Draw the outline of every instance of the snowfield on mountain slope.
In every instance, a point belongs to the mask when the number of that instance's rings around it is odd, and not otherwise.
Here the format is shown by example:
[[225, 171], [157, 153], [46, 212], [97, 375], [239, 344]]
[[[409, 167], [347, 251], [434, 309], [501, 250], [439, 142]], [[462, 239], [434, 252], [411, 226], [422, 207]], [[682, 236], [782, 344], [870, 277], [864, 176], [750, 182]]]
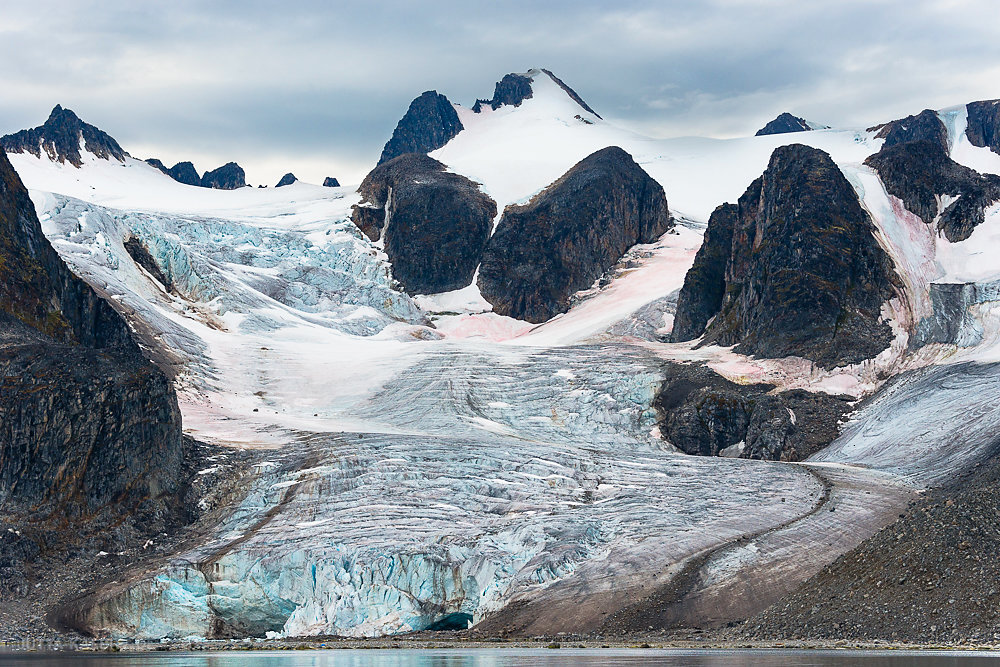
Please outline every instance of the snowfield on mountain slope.
[[[543, 603], [563, 617], [598, 626], [602, 615], [666, 582], [685, 558], [716, 547], [704, 566], [703, 599], [727, 599], [750, 575], [788, 587], [882, 526], [913, 489], [934, 481], [982, 452], [996, 430], [987, 399], [995, 394], [995, 367], [977, 363], [1000, 357], [1000, 315], [989, 257], [1000, 237], [1000, 218], [995, 207], [969, 240], [951, 245], [902, 209], [861, 162], [881, 144], [868, 132], [833, 130], [729, 140], [643, 138], [588, 115], [545, 77], [538, 77], [533, 99], [477, 115], [458, 109], [467, 129], [434, 154], [452, 169], [478, 180], [500, 205], [527, 199], [595, 149], [621, 144], [664, 186], [672, 211], [691, 218], [650, 246], [636, 246], [611, 274], [611, 282], [579, 294], [571, 311], [537, 326], [487, 313], [476, 288], [411, 298], [394, 289], [385, 256], [356, 231], [348, 218], [355, 193], [316, 186], [221, 191], [181, 186], [142, 162], [87, 159], [80, 170], [23, 154], [11, 159], [33, 194], [47, 236], [74, 271], [116, 302], [177, 377], [185, 428], [195, 436], [244, 447], [270, 447], [281, 466], [265, 468], [242, 507], [201, 546], [110, 600], [104, 630], [148, 636], [206, 636], [220, 621], [285, 634], [325, 632], [366, 635], [423, 628], [455, 612], [476, 621], [512, 602]], [[895, 345], [874, 361], [827, 372], [802, 359], [756, 360], [719, 348], [657, 342], [670, 328], [670, 297], [681, 286], [712, 208], [737, 197], [763, 170], [774, 146], [797, 141], [829, 150], [873, 214], [883, 243], [902, 273], [908, 297], [886, 309], [896, 324], [910, 327], [934, 314], [930, 282], [974, 279], [962, 347], [936, 342], [911, 355], [901, 327]], [[839, 440], [817, 457], [814, 471], [828, 486], [837, 511], [816, 513], [819, 481], [799, 466], [678, 456], [654, 435], [653, 399], [663, 360], [704, 361], [730, 379], [864, 396], [894, 375], [911, 369], [879, 402], [856, 412]], [[132, 260], [123, 243], [130, 235], [142, 242], [173, 285], [166, 287]], [[956, 158], [988, 164], [989, 156], [963, 142], [961, 115], [945, 113]], [[963, 428], [951, 431], [937, 418], [963, 405], [975, 405]], [[751, 550], [724, 544], [740, 534], [759, 531]], [[905, 465], [894, 455], [905, 443]]]

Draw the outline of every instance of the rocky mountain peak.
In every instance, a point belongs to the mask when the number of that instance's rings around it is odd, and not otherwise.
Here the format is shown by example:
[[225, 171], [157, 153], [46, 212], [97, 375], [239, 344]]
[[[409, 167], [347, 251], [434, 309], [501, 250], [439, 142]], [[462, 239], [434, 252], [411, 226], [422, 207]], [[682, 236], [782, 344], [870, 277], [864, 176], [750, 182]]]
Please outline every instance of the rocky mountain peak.
[[202, 176], [200, 186], [215, 189], [231, 190], [246, 187], [245, 172], [236, 162], [230, 162], [214, 170], [207, 172]]
[[284, 175], [278, 182], [275, 187], [282, 187], [294, 184], [298, 180], [293, 173], [289, 172]]
[[428, 153], [443, 146], [464, 128], [452, 103], [444, 96], [432, 90], [425, 92], [411, 102], [406, 112], [397, 125], [391, 137], [384, 147], [378, 163], [380, 165], [394, 158], [407, 153]]
[[755, 136], [759, 136], [789, 133], [806, 131], [810, 131], [817, 128], [804, 119], [785, 112], [780, 114], [774, 119], [769, 122], [762, 128], [756, 132]]
[[88, 152], [101, 159], [124, 161], [128, 154], [124, 151], [115, 139], [98, 128], [83, 121], [71, 110], [56, 105], [43, 125], [0, 137], [0, 145], [7, 153], [29, 153], [41, 158], [43, 151], [51, 160], [63, 163], [67, 162], [77, 167], [82, 165], [81, 147]]
[[532, 84], [540, 77], [547, 77], [559, 87], [564, 93], [584, 110], [596, 117], [601, 118], [576, 92], [548, 69], [532, 69], [525, 73], [511, 73], [504, 76], [495, 86], [494, 95], [490, 100], [478, 99], [472, 107], [473, 112], [480, 113], [486, 105], [494, 110], [506, 105], [518, 107], [526, 100], [533, 98], [534, 92]]

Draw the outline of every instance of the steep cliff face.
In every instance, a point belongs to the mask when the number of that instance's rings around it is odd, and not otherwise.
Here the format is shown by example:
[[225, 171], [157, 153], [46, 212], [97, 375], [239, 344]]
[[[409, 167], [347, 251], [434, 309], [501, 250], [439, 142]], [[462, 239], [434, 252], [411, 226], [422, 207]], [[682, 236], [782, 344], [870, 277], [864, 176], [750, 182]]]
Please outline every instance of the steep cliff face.
[[411, 153], [397, 157], [377, 167], [367, 175], [358, 190], [366, 203], [355, 208], [351, 219], [373, 241], [384, 236], [385, 250], [392, 264], [393, 277], [411, 294], [443, 292], [461, 288], [471, 284], [476, 268], [480, 262], [496, 213], [496, 203], [478, 189], [478, 185], [463, 176], [447, 172], [443, 164], [423, 154]]
[[679, 294], [671, 337], [674, 342], [692, 340], [703, 333], [708, 322], [721, 308], [726, 289], [726, 271], [731, 253], [733, 233], [739, 217], [739, 209], [737, 205], [727, 203], [720, 206], [712, 213], [701, 245], [691, 268], [685, 276], [683, 288]]
[[989, 100], [969, 103], [967, 107], [967, 120], [966, 134], [969, 140], [974, 146], [987, 147], [994, 152], [1000, 154], [1000, 100]]
[[445, 96], [433, 91], [426, 91], [411, 102], [407, 111], [397, 125], [391, 137], [384, 147], [378, 162], [379, 165], [406, 153], [427, 153], [442, 147], [464, 128], [452, 104]]
[[[981, 174], [952, 160], [937, 142], [921, 140], [881, 148], [878, 153], [868, 158], [864, 163], [877, 171], [889, 194], [901, 199], [907, 208], [929, 224], [936, 222], [938, 228], [951, 242], [964, 241], [985, 218], [985, 209], [1000, 199], [1000, 177], [990, 174]], [[955, 198], [945, 206], [945, 196]]]
[[40, 157], [43, 152], [52, 160], [62, 163], [69, 163], [77, 167], [82, 166], [81, 142], [85, 150], [99, 158], [123, 161], [127, 154], [113, 138], [98, 128], [82, 121], [74, 112], [57, 104], [44, 124], [38, 127], [17, 132], [0, 138], [0, 147], [9, 153], [29, 153]]
[[802, 356], [827, 367], [855, 363], [874, 356], [889, 345], [892, 336], [888, 325], [881, 321], [880, 308], [891, 296], [896, 280], [891, 261], [874, 239], [874, 226], [847, 180], [825, 152], [801, 144], [776, 148], [762, 177], [752, 183], [735, 208], [713, 217], [704, 247], [699, 253], [679, 297], [678, 318], [683, 327], [676, 331], [675, 340], [690, 340], [700, 335], [700, 324], [718, 299], [720, 255], [725, 256], [728, 225], [733, 224], [721, 304], [704, 330], [704, 341], [724, 345], [738, 344], [737, 351], [767, 357]]
[[947, 130], [935, 111], [926, 109], [918, 114], [884, 124], [870, 129], [878, 131], [877, 138], [885, 138], [884, 148], [915, 141], [928, 141], [941, 147], [946, 154], [949, 150]]
[[231, 190], [246, 187], [245, 172], [236, 162], [230, 162], [216, 169], [205, 173], [202, 177], [200, 183], [201, 187], [227, 190]]
[[44, 237], [28, 195], [5, 155], [0, 154], [0, 423], [0, 503], [7, 521], [29, 514], [36, 519], [93, 516], [101, 512], [126, 513], [143, 504], [162, 502], [177, 486], [182, 453], [179, 413], [174, 392], [164, 375], [143, 357], [122, 317], [84, 283], [72, 275]]
[[534, 322], [541, 322], [569, 309], [570, 295], [589, 287], [634, 244], [653, 242], [672, 227], [664, 190], [620, 147], [607, 147], [587, 157], [523, 206], [507, 206], [487, 246], [477, 282], [483, 295], [494, 307], [494, 312]]

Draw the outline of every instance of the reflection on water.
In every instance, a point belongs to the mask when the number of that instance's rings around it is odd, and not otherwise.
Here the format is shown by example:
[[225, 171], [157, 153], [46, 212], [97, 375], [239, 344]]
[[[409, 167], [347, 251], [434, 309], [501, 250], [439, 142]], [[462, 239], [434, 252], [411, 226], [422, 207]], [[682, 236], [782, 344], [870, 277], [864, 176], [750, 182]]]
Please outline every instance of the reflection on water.
[[673, 667], [739, 667], [746, 666], [841, 667], [859, 665], [866, 667], [946, 667], [950, 665], [972, 667], [1000, 665], [1000, 653], [975, 652], [828, 651], [751, 650], [567, 649], [478, 649], [374, 650], [337, 650], [282, 652], [160, 653], [140, 654], [90, 655], [78, 653], [48, 654], [0, 654], [0, 667], [139, 667], [486, 667], [572, 665], [647, 665]]

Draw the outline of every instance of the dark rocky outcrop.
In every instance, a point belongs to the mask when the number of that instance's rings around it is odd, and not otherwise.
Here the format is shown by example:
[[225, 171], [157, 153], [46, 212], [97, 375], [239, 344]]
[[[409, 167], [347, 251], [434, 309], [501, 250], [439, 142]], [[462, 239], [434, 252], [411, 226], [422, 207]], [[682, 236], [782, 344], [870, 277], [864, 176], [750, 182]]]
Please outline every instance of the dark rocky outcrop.
[[704, 366], [669, 364], [665, 370], [665, 379], [653, 403], [660, 416], [659, 427], [663, 438], [685, 453], [706, 456], [726, 455], [752, 459], [795, 461], [802, 460], [828, 445], [838, 434], [838, 422], [850, 409], [850, 398], [797, 390], [774, 392], [775, 386], [767, 384], [735, 384]]
[[379, 165], [401, 155], [408, 153], [427, 153], [442, 147], [464, 128], [452, 104], [445, 96], [433, 91], [426, 91], [411, 102], [407, 111], [397, 125], [392, 136], [385, 145], [378, 162]]
[[298, 180], [294, 175], [294, 174], [289, 172], [284, 175], [278, 182], [275, 187], [282, 187], [290, 185], [294, 183]]
[[462, 176], [447, 172], [443, 164], [423, 154], [413, 153], [400, 156], [380, 165], [367, 175], [359, 189], [365, 203], [354, 208], [353, 221], [372, 241], [384, 236], [386, 254], [392, 264], [393, 277], [411, 294], [449, 291], [469, 285], [480, 262], [496, 213], [496, 203], [478, 189], [477, 184]]
[[104, 513], [123, 514], [143, 507], [150, 512], [168, 501], [168, 495], [176, 489], [182, 455], [179, 409], [168, 379], [143, 356], [123, 318], [87, 284], [73, 276], [43, 235], [28, 195], [6, 157], [0, 154], [0, 411], [0, 510], [8, 522], [19, 516], [31, 516], [33, 521], [81, 520]]
[[176, 164], [167, 171], [167, 175], [180, 183], [193, 186], [202, 186], [202, 179], [199, 175], [192, 162], [188, 161], [184, 161]]
[[967, 120], [966, 135], [972, 145], [980, 147], [988, 147], [994, 152], [1000, 154], [1000, 100], [989, 100], [969, 103], [967, 107]]
[[162, 271], [145, 244], [135, 236], [129, 236], [124, 242], [124, 247], [126, 251], [137, 265], [141, 267], [163, 286], [165, 289], [170, 290], [173, 286], [172, 282]]
[[68, 162], [77, 167], [82, 166], [81, 139], [85, 150], [102, 159], [114, 159], [123, 162], [127, 154], [113, 138], [96, 127], [84, 122], [72, 111], [56, 105], [45, 123], [41, 126], [0, 137], [0, 147], [8, 153], [29, 153], [40, 157], [43, 151], [51, 160], [63, 163]]
[[[979, 173], [952, 160], [938, 142], [921, 140], [885, 147], [866, 160], [865, 164], [876, 170], [884, 184], [888, 193], [900, 199], [908, 209], [929, 224], [937, 221], [938, 229], [952, 242], [962, 241], [968, 238], [976, 226], [983, 222], [985, 209], [1000, 199], [1000, 176]], [[958, 198], [941, 211], [940, 202], [943, 194]]]
[[928, 108], [916, 115], [913, 115], [878, 126], [869, 129], [878, 132], [875, 137], [885, 139], [883, 148], [920, 140], [928, 141], [940, 146], [946, 154], [949, 150], [948, 135], [947, 130], [937, 113]]
[[322, 183], [323, 187], [340, 187], [340, 184], [337, 178], [331, 177], [326, 177]]
[[761, 129], [756, 132], [754, 136], [760, 136], [808, 131], [812, 129], [805, 119], [794, 116], [790, 113], [784, 112], [769, 122]]
[[176, 181], [187, 185], [196, 186], [201, 186], [201, 178], [191, 162], [187, 161], [177, 163], [172, 168], [168, 168], [158, 159], [154, 158], [150, 158], [144, 161], [156, 168]]
[[686, 275], [683, 287], [678, 296], [671, 338], [674, 342], [691, 340], [700, 336], [704, 331], [710, 319], [718, 313], [722, 306], [726, 285], [726, 272], [732, 251], [733, 232], [739, 217], [739, 206], [731, 204], [723, 204], [712, 213], [701, 245], [691, 268]]
[[577, 93], [549, 70], [543, 68], [541, 71], [552, 79], [568, 96], [585, 110], [598, 118], [601, 118]]
[[477, 100], [472, 109], [475, 113], [481, 113], [483, 103], [495, 110], [504, 105], [519, 106], [524, 100], [532, 97], [532, 79], [524, 74], [506, 74], [496, 85], [493, 97], [489, 100]]
[[[874, 239], [875, 227], [846, 178], [824, 151], [797, 144], [776, 148], [765, 173], [750, 185], [735, 207], [713, 217], [705, 239], [713, 246], [701, 248], [679, 297], [677, 341], [694, 339], [722, 290], [723, 300], [705, 328], [704, 342], [738, 346], [736, 351], [767, 357], [802, 356], [827, 367], [856, 363], [874, 356], [887, 347], [892, 337], [888, 325], [881, 321], [880, 308], [892, 295], [897, 279], [890, 259]], [[719, 257], [724, 256], [729, 224], [734, 225], [724, 279], [720, 282]]]
[[230, 190], [241, 188], [246, 186], [245, 175], [244, 171], [236, 162], [229, 162], [221, 167], [205, 173], [201, 179], [200, 186], [208, 188]]
[[478, 281], [482, 294], [494, 307], [494, 312], [534, 322], [542, 322], [568, 309], [570, 297], [576, 292], [589, 287], [635, 244], [653, 242], [671, 228], [672, 223], [663, 189], [620, 147], [608, 147], [586, 157], [524, 206], [507, 206], [484, 253]]

